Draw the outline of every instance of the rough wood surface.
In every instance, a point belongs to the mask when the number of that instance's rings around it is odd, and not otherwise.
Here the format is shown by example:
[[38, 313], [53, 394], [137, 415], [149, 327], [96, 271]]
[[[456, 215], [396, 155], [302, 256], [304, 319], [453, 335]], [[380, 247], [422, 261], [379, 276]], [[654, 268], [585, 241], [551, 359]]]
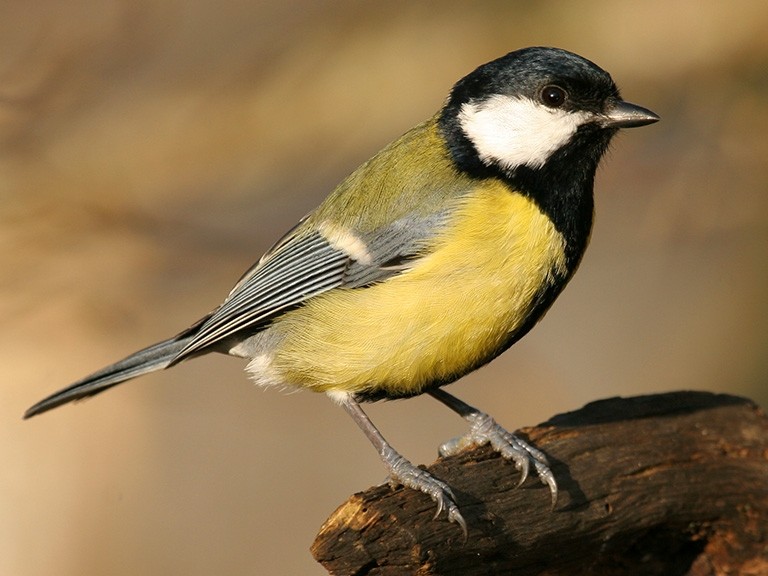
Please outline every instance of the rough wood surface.
[[520, 432], [548, 454], [561, 490], [557, 506], [551, 511], [548, 490], [533, 478], [517, 489], [518, 474], [513, 466], [484, 447], [436, 462], [427, 469], [452, 486], [469, 527], [469, 540], [464, 544], [460, 529], [442, 516], [433, 521], [435, 506], [427, 496], [412, 490], [379, 486], [353, 496], [324, 523], [311, 549], [314, 556], [331, 574], [365, 576], [512, 574], [531, 575], [768, 575], [768, 418], [750, 400], [692, 391], [624, 399], [614, 398], [591, 403], [580, 410], [557, 416], [537, 427]]

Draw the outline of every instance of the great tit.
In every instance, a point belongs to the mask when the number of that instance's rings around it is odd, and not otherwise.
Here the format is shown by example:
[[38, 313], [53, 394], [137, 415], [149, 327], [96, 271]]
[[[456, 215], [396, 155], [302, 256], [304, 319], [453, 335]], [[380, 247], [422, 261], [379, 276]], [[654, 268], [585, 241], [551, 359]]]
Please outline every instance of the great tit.
[[660, 119], [654, 112], [622, 100], [609, 74], [587, 59], [561, 49], [534, 47], [515, 51], [477, 68], [454, 85], [443, 107], [432, 117], [404, 134], [357, 169], [246, 272], [220, 306], [180, 334], [139, 351], [38, 402], [25, 413], [25, 419], [69, 402], [98, 394], [122, 382], [208, 352], [220, 352], [248, 360], [247, 370], [258, 385], [301, 388], [325, 393], [348, 412], [379, 452], [392, 481], [428, 494], [466, 534], [466, 525], [449, 486], [408, 461], [391, 447], [362, 410], [360, 402], [429, 394], [469, 421], [468, 435], [441, 448], [442, 455], [485, 442], [518, 466], [523, 482], [531, 464], [556, 500], [557, 485], [544, 454], [499, 426], [490, 416], [466, 404], [441, 388], [493, 359], [527, 333], [545, 313], [577, 269], [588, 242], [593, 218], [593, 183], [598, 163], [617, 129], [647, 125]]

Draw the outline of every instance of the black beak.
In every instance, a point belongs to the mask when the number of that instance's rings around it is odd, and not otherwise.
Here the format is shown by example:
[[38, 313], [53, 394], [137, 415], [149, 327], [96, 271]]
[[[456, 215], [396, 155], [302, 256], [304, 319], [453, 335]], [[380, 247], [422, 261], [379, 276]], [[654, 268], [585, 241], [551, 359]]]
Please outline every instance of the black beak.
[[618, 101], [608, 108], [599, 118], [600, 125], [605, 128], [626, 128], [643, 126], [654, 123], [660, 120], [659, 116], [648, 109], [623, 101]]

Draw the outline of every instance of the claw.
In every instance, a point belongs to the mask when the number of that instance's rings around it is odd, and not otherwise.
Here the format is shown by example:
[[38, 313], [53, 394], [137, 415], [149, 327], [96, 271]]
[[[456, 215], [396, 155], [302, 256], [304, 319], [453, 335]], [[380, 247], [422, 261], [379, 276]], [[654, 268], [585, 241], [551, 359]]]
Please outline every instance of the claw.
[[444, 508], [444, 504], [442, 500], [437, 500], [437, 509], [432, 519], [433, 521], [437, 519]]
[[530, 466], [529, 459], [526, 457], [520, 458], [519, 454], [520, 453], [516, 452], [508, 456], [503, 451], [497, 450], [499, 452], [507, 459], [512, 459], [516, 463], [516, 467], [520, 470], [520, 478], [517, 485], [518, 487], [523, 485], [523, 484], [528, 477], [530, 470]]
[[551, 495], [551, 509], [554, 510], [556, 506], [558, 494], [558, 487], [554, 476], [547, 464], [535, 459], [534, 465], [541, 482], [549, 488]]
[[463, 535], [463, 543], [466, 544], [468, 537], [468, 530], [466, 522], [463, 517], [459, 512], [458, 507], [448, 511], [448, 517], [449, 521], [458, 524], [462, 531]]
[[455, 494], [448, 485], [412, 463], [400, 455], [394, 452], [389, 452], [384, 459], [390, 469], [390, 484], [399, 484], [425, 493], [438, 505], [433, 519], [437, 519], [443, 511], [447, 511], [449, 521], [457, 523], [463, 532], [466, 541], [467, 533], [467, 525], [457, 506]]
[[460, 512], [456, 503], [456, 498], [450, 487], [424, 470], [415, 466], [396, 451], [389, 445], [364, 412], [352, 395], [340, 395], [337, 399], [377, 449], [384, 464], [389, 471], [389, 484], [394, 487], [398, 484], [421, 491], [431, 497], [437, 504], [436, 518], [446, 509], [450, 521], [459, 524], [466, 542], [467, 536], [467, 525]]
[[558, 489], [554, 475], [550, 469], [546, 455], [542, 452], [500, 426], [488, 415], [478, 410], [464, 415], [470, 424], [470, 431], [465, 435], [447, 442], [441, 446], [439, 451], [441, 456], [456, 453], [467, 447], [488, 444], [505, 459], [512, 461], [520, 472], [519, 486], [525, 482], [530, 473], [530, 465], [532, 464], [541, 481], [549, 488], [552, 500], [552, 509], [556, 505]]

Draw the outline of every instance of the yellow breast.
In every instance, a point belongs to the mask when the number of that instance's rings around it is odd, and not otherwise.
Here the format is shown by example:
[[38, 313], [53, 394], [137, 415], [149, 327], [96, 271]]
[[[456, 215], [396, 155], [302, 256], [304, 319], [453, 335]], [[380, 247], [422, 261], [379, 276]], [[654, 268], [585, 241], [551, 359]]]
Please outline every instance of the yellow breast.
[[498, 183], [483, 187], [460, 200], [444, 232], [432, 241], [414, 267], [381, 283], [362, 289], [334, 290], [309, 300], [306, 305], [281, 317], [277, 329], [285, 336], [270, 365], [286, 383], [319, 391], [338, 390], [353, 392], [380, 390], [386, 395], [415, 394], [436, 380], [453, 380], [500, 352], [510, 333], [514, 333], [527, 320], [538, 292], [565, 272], [564, 240], [533, 202]]

